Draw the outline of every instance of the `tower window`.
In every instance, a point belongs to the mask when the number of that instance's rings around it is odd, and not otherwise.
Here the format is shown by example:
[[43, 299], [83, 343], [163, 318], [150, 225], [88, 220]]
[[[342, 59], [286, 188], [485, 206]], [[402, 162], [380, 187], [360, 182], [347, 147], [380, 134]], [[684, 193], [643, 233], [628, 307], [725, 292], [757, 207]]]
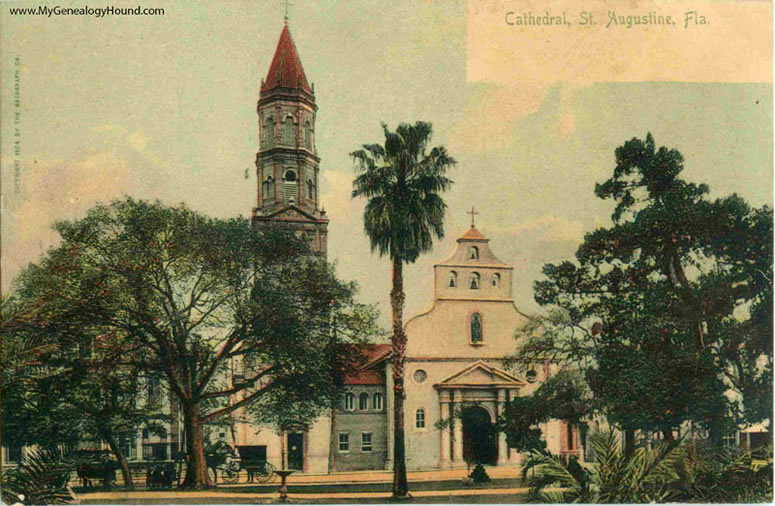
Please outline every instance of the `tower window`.
[[492, 285], [493, 287], [497, 287], [500, 285], [500, 281], [501, 277], [500, 274], [496, 273], [492, 275]]
[[470, 322], [470, 341], [472, 344], [477, 343], [482, 343], [483, 339], [482, 324], [482, 319], [480, 313], [476, 312], [471, 315]]
[[480, 277], [479, 273], [475, 272], [473, 272], [470, 277], [470, 281], [469, 285], [470, 289], [479, 289], [480, 287]]
[[416, 410], [415, 417], [415, 427], [419, 429], [425, 428], [426, 421], [425, 418], [425, 412], [424, 408], [419, 408]]
[[457, 286], [457, 274], [454, 270], [449, 273], [448, 282], [448, 287], [449, 287], [453, 288]]
[[291, 204], [296, 203], [297, 179], [296, 174], [293, 170], [289, 170], [285, 173], [284, 180], [284, 196], [286, 203]]
[[294, 124], [292, 119], [290, 116], [285, 119], [284, 125], [283, 136], [283, 144], [287, 146], [295, 146], [295, 139]]
[[262, 184], [262, 188], [263, 194], [262, 196], [263, 200], [269, 200], [274, 201], [274, 180], [272, 176], [268, 176]]
[[274, 143], [274, 121], [272, 117], [270, 117], [265, 121], [263, 134], [262, 139], [262, 146], [266, 148], [272, 147]]
[[472, 260], [478, 260], [479, 258], [479, 251], [478, 247], [472, 245], [469, 249], [469, 259]]
[[312, 139], [310, 123], [309, 121], [306, 121], [304, 125], [304, 139], [305, 147], [309, 148], [310, 150], [312, 147]]
[[368, 408], [368, 404], [369, 396], [368, 394], [364, 392], [359, 395], [359, 410], [367, 410]]
[[308, 179], [306, 183], [307, 189], [307, 198], [310, 200], [314, 200], [314, 187], [313, 183], [311, 179]]
[[373, 409], [379, 411], [383, 410], [383, 397], [381, 393], [375, 393], [373, 397]]

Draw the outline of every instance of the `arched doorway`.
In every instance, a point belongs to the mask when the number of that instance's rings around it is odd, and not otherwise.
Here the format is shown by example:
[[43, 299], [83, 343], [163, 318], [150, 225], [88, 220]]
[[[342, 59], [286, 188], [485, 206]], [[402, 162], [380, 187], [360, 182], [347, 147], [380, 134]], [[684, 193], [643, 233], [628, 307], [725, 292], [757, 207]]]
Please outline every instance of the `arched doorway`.
[[485, 464], [494, 465], [497, 461], [497, 454], [496, 433], [489, 414], [487, 410], [480, 406], [476, 406], [465, 409], [462, 414], [463, 442], [463, 457], [466, 462], [478, 462]]

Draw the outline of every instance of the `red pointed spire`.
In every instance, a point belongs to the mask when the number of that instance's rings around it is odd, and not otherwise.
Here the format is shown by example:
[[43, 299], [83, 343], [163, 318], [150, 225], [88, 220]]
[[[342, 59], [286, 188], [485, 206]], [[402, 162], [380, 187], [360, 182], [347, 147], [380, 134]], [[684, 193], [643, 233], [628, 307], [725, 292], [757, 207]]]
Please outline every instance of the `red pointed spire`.
[[262, 91], [267, 91], [279, 86], [280, 87], [295, 88], [299, 87], [311, 94], [311, 89], [307, 80], [293, 41], [287, 24], [286, 23], [280, 36], [274, 57], [271, 64], [265, 81], [262, 87]]

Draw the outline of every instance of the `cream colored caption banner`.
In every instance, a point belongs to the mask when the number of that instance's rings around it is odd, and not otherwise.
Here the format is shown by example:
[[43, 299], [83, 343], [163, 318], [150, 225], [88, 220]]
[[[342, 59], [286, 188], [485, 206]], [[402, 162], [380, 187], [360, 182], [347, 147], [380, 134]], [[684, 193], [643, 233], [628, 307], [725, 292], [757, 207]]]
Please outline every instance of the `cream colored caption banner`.
[[772, 82], [773, 69], [772, 18], [772, 3], [761, 1], [673, 1], [577, 0], [551, 1], [469, 0], [467, 8], [467, 73], [469, 81], [486, 81], [502, 83], [531, 81], [612, 82], [658, 81], [709, 82]]

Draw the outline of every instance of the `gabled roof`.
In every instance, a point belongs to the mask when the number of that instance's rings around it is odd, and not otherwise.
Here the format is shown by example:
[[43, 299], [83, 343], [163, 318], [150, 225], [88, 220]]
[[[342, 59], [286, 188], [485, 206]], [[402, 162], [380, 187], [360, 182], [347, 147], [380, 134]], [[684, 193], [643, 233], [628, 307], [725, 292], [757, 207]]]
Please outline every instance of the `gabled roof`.
[[500, 369], [489, 365], [482, 361], [477, 361], [458, 372], [448, 377], [433, 387], [437, 389], [466, 388], [474, 388], [478, 387], [485, 388], [499, 387], [506, 388], [522, 388], [525, 384], [523, 381]]
[[387, 344], [373, 344], [366, 347], [365, 354], [365, 364], [359, 369], [354, 371], [345, 378], [344, 383], [347, 385], [380, 385], [385, 383], [383, 371], [377, 366], [383, 362], [390, 356], [391, 350], [391, 345]]
[[265, 81], [262, 86], [262, 91], [267, 91], [277, 87], [294, 88], [300, 87], [308, 93], [312, 93], [288, 27], [286, 23], [280, 36], [276, 50]]

